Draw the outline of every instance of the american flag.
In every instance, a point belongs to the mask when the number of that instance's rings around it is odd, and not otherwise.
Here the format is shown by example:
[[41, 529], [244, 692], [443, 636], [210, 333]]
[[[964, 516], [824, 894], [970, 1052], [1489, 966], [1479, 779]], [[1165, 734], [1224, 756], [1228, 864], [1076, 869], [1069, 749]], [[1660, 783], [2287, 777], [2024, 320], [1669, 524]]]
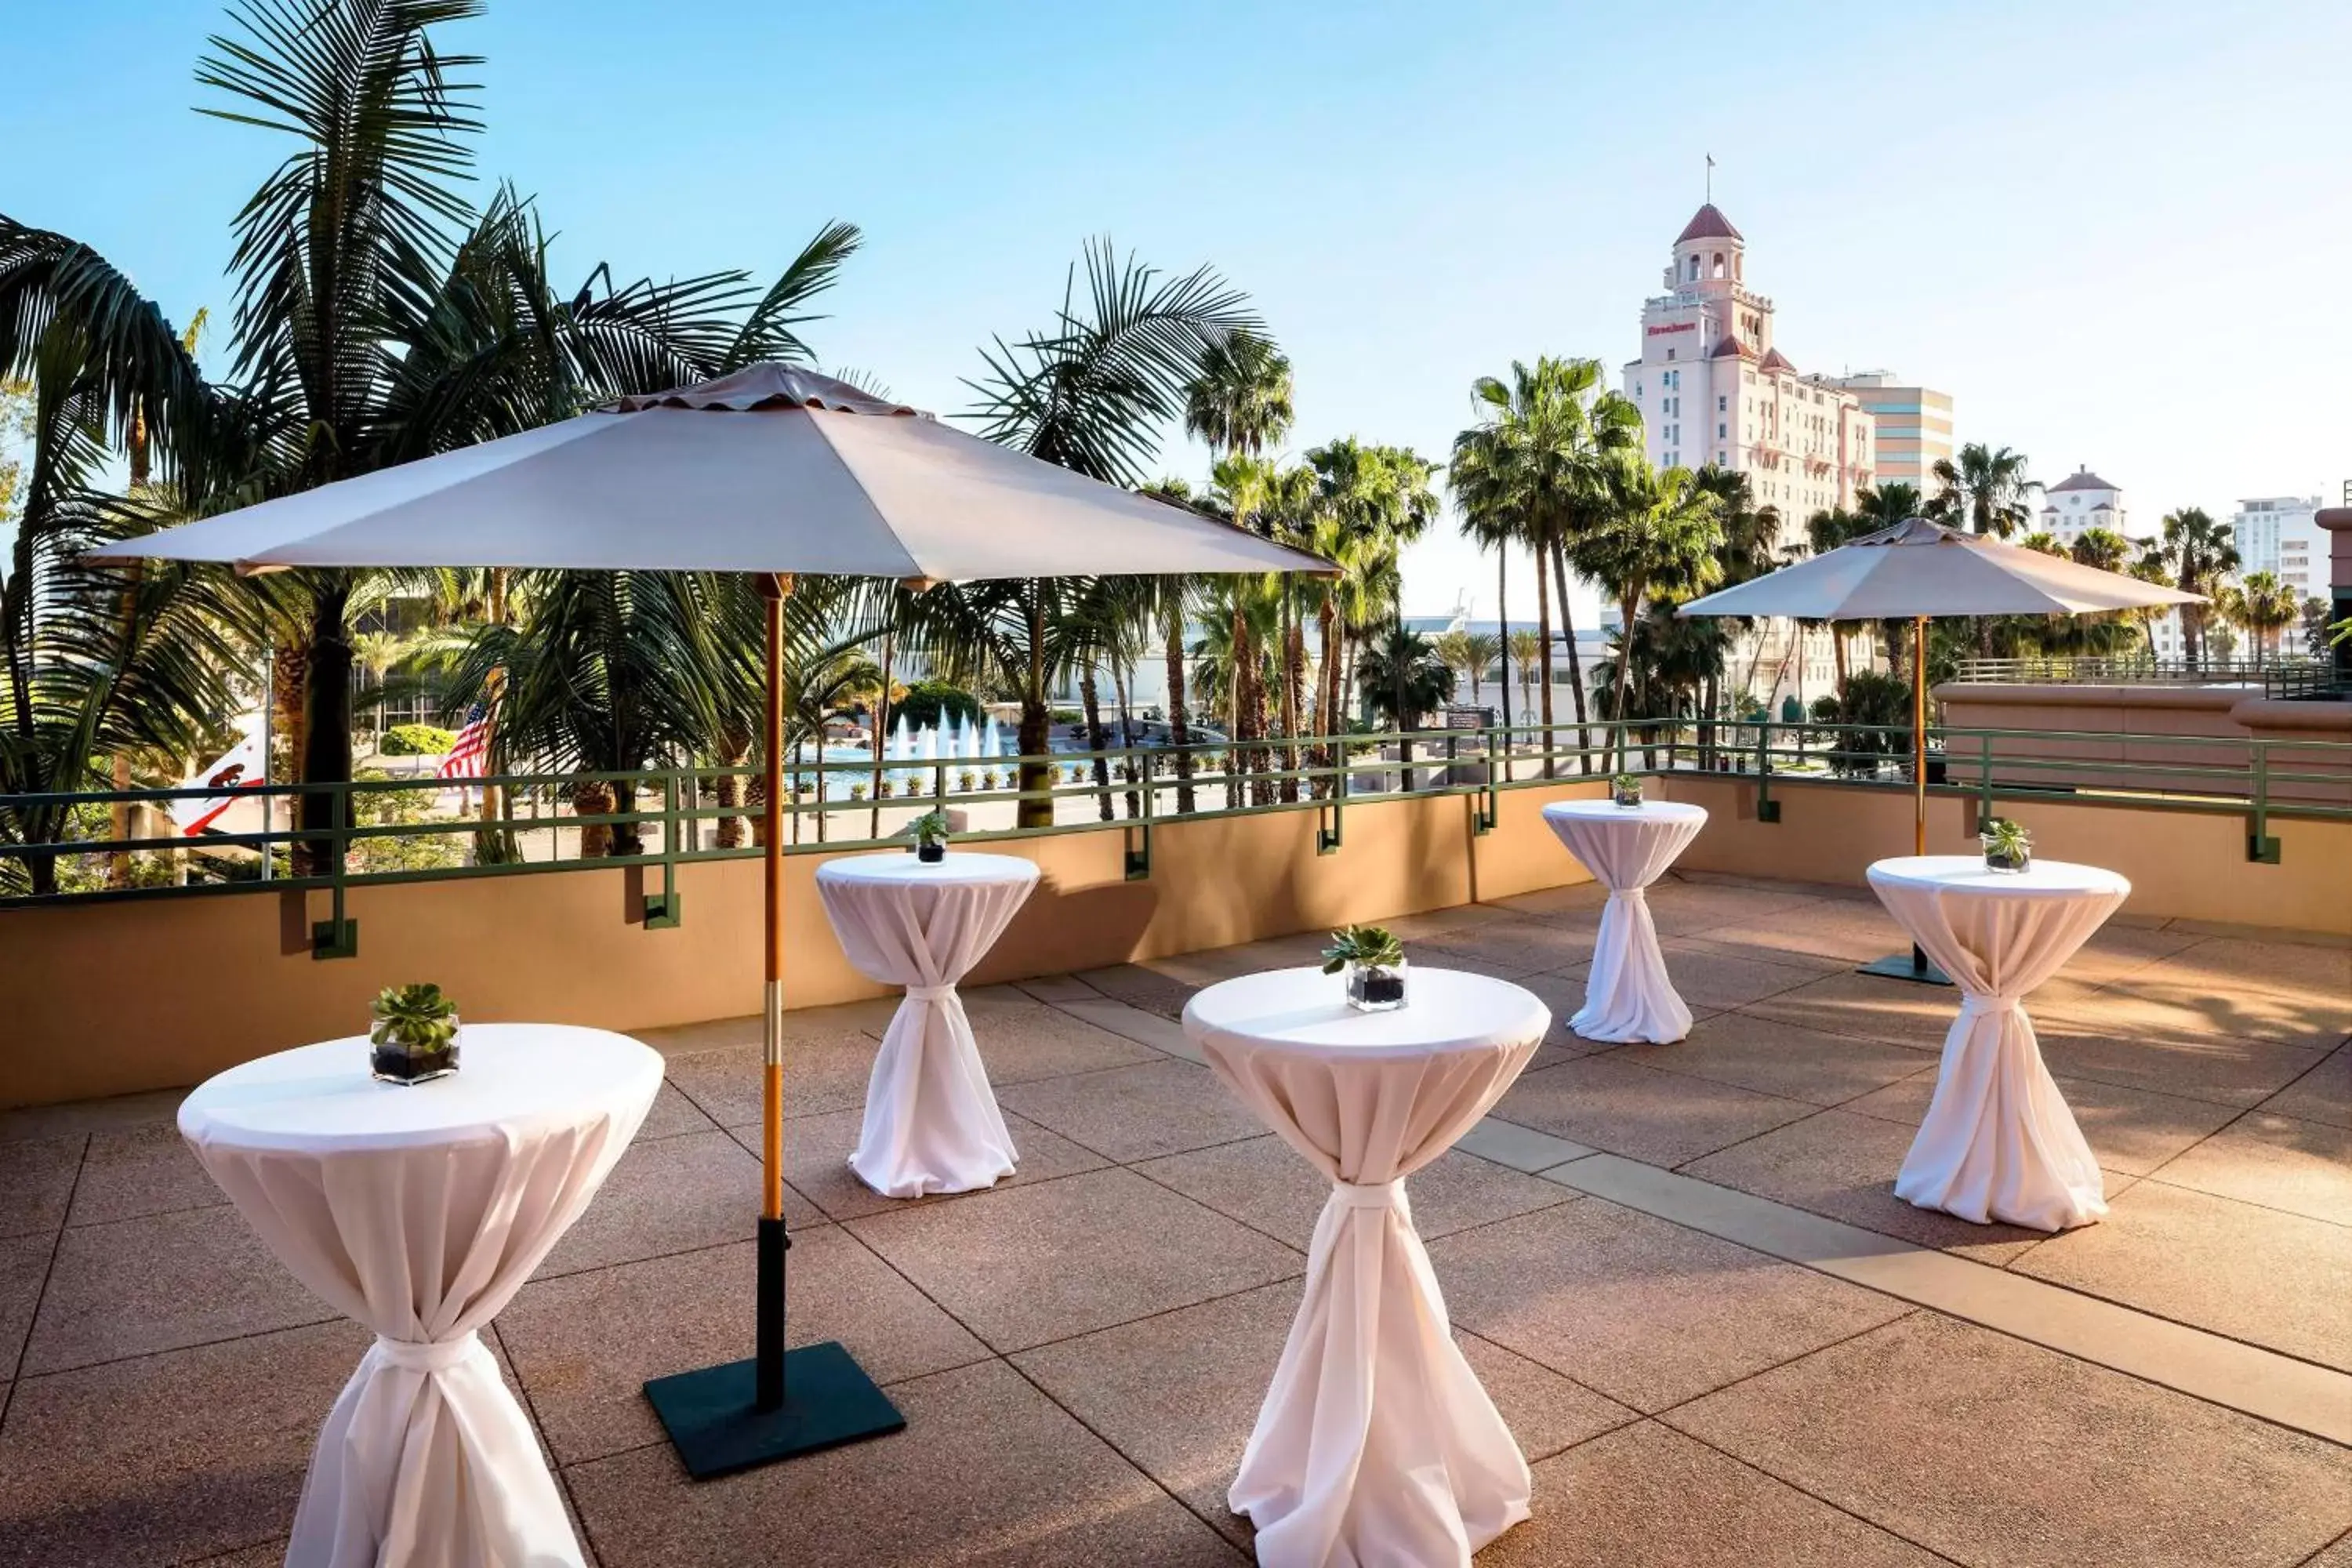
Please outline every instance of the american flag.
[[477, 703], [469, 710], [466, 724], [436, 773], [436, 777], [444, 779], [480, 778], [485, 775], [490, 727], [488, 711]]

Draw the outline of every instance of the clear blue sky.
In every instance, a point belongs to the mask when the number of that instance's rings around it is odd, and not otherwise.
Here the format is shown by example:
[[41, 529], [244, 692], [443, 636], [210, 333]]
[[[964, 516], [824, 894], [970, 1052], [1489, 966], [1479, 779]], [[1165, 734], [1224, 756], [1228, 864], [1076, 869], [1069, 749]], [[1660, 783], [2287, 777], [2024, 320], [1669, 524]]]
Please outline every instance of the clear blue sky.
[[[1804, 370], [1888, 366], [1955, 394], [1961, 437], [2020, 447], [2049, 482], [2085, 462], [2125, 488], [2135, 518], [2260, 493], [2336, 493], [2352, 475], [2352, 178], [2351, 7], [2334, 1], [2221, 11], [2189, 4], [1600, 7], [1478, 5], [673, 5], [494, 0], [488, 18], [449, 31], [445, 47], [488, 55], [482, 170], [541, 197], [567, 276], [606, 259], [625, 277], [743, 265], [770, 275], [824, 218], [855, 220], [869, 237], [812, 336], [824, 362], [874, 373], [901, 397], [951, 413], [985, 339], [1045, 324], [1081, 240], [1102, 232], [1168, 268], [1211, 261], [1252, 292], [1297, 365], [1300, 447], [1345, 433], [1442, 454], [1465, 416], [1470, 379], [1544, 352], [1626, 360], [1672, 237], [1699, 201], [1703, 154], [1717, 156], [1717, 199], [1748, 237], [1748, 280], [1778, 301], [1780, 343]], [[200, 305], [226, 315], [227, 217], [278, 154], [267, 135], [195, 116], [194, 61], [223, 14], [205, 0], [0, 0], [0, 212], [89, 239], [184, 320]], [[1444, 611], [1463, 586], [1492, 615], [1492, 570], [1451, 539], [1409, 562], [1408, 608]], [[1205, 455], [1171, 440], [1165, 468], [1198, 479]]]

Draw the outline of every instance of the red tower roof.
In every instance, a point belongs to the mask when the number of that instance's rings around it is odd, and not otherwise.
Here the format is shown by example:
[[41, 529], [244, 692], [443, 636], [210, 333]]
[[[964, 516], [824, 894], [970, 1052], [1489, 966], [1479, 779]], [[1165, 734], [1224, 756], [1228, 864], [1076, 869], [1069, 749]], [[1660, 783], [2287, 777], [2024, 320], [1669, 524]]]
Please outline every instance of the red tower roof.
[[1748, 359], [1756, 358], [1754, 352], [1736, 335], [1729, 335], [1721, 340], [1710, 353], [1709, 358], [1737, 356]]
[[1712, 202], [1702, 206], [1676, 237], [1676, 246], [1693, 239], [1718, 237], [1745, 240], [1739, 232]]
[[1797, 369], [1791, 362], [1776, 348], [1767, 352], [1761, 362], [1762, 366], [1767, 369], [1782, 370], [1795, 374]]

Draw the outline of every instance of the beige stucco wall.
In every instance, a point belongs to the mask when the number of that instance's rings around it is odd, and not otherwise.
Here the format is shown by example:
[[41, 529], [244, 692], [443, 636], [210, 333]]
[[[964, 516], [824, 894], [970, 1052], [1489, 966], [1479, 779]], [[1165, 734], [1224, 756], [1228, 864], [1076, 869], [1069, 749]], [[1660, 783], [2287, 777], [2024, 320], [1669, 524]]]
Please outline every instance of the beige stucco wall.
[[[325, 916], [325, 895], [242, 894], [0, 911], [0, 1105], [44, 1102], [190, 1084], [235, 1062], [299, 1043], [359, 1032], [374, 990], [392, 983], [435, 979], [477, 1020], [531, 1019], [630, 1029], [750, 1014], [760, 1006], [760, 863], [748, 858], [681, 867], [682, 926], [647, 931], [640, 921], [641, 872], [589, 870], [354, 888], [347, 909], [361, 929], [357, 959], [317, 962], [305, 948], [310, 920]], [[1599, 793], [1597, 784], [1506, 792], [1495, 832], [1474, 837], [1471, 796], [1350, 805], [1339, 853], [1315, 854], [1318, 813], [1300, 809], [1156, 826], [1151, 878], [1126, 881], [1120, 829], [1025, 838], [986, 847], [1035, 859], [1045, 878], [975, 978], [976, 983], [1055, 973], [1388, 917], [1589, 879], [1540, 824], [1546, 800]], [[805, 1007], [883, 994], [848, 966], [822, 914], [813, 879], [827, 855], [787, 858], [788, 1004]]]
[[[2246, 818], [2231, 815], [2121, 808], [2093, 804], [2001, 801], [2000, 811], [2029, 827], [2037, 857], [2099, 865], [2120, 872], [2134, 884], [2127, 913], [2352, 935], [2352, 821], [2272, 818], [2268, 829], [2282, 844], [2279, 865], [2249, 862]], [[1764, 824], [1755, 817], [1753, 781], [1676, 776], [1664, 784], [1664, 795], [1706, 806], [1711, 820], [1679, 862], [1685, 869], [1862, 886], [1870, 862], [1914, 849], [1914, 806], [1910, 795], [1775, 780], [1771, 795], [1782, 807], [1779, 824]], [[1928, 800], [1929, 854], [1976, 853], [1976, 802], [1969, 798], [1937, 795]]]

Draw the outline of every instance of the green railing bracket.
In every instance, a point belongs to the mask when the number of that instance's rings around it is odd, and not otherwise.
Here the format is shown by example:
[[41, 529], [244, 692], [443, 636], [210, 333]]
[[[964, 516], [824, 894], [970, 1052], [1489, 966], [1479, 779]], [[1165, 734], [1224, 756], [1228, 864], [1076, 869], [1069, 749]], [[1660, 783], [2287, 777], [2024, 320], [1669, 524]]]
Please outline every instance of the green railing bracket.
[[358, 921], [354, 919], [339, 918], [312, 922], [311, 954], [314, 961], [355, 958], [359, 950]]
[[1756, 799], [1756, 818], [1759, 823], [1776, 825], [1781, 821], [1781, 804], [1770, 798], [1770, 760], [1769, 744], [1770, 724], [1759, 722], [1756, 760], [1757, 795]]
[[1492, 729], [1485, 736], [1485, 784], [1473, 811], [1473, 837], [1483, 837], [1491, 833], [1499, 822], [1499, 794], [1496, 782], [1496, 757]]
[[[1316, 838], [1317, 855], [1321, 856], [1334, 855], [1342, 846], [1342, 806], [1339, 799], [1335, 797], [1326, 812], [1320, 812]], [[1328, 821], [1328, 826], [1322, 826], [1323, 821]]]
[[2252, 745], [2252, 809], [2248, 839], [2248, 858], [2251, 863], [2274, 865], [2281, 861], [2281, 847], [2278, 839], [2268, 833], [2269, 743], [2257, 740]]
[[1151, 870], [1151, 826], [1149, 821], [1129, 826], [1125, 837], [1125, 879], [1129, 881], [1149, 880]]
[[[646, 893], [643, 900], [644, 915], [643, 925], [647, 930], [678, 929], [682, 922], [682, 894], [672, 886], [660, 893]], [[667, 867], [666, 870], [674, 876], [675, 867]]]
[[2248, 858], [2250, 863], [2274, 865], [2281, 864], [2282, 854], [2280, 841], [2277, 837], [2256, 833], [2248, 835]]
[[677, 885], [679, 831], [679, 775], [674, 772], [664, 775], [661, 825], [663, 851], [660, 860], [663, 880], [662, 892], [643, 895], [644, 928], [648, 931], [678, 929], [682, 921], [682, 896]]

